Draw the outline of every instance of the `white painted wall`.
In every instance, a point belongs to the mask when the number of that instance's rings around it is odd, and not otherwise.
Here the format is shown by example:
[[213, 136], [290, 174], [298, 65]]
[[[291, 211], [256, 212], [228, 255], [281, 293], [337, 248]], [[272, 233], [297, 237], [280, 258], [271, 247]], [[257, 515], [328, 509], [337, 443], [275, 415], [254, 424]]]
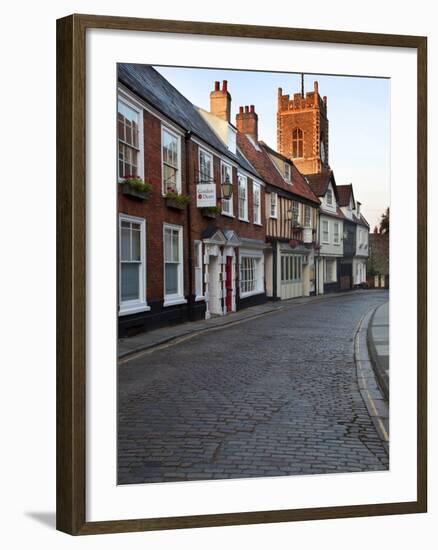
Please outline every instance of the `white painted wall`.
[[357, 225], [356, 230], [356, 255], [364, 257], [369, 257], [369, 232], [367, 227], [361, 225]]
[[[319, 242], [321, 246], [320, 253], [322, 255], [328, 255], [337, 257], [343, 255], [343, 221], [340, 219], [338, 219], [325, 215], [321, 212], [319, 216]], [[323, 238], [323, 232], [324, 222], [328, 222], [328, 228], [329, 232], [328, 243], [324, 243]], [[339, 244], [334, 244], [334, 227], [335, 223], [339, 223]]]

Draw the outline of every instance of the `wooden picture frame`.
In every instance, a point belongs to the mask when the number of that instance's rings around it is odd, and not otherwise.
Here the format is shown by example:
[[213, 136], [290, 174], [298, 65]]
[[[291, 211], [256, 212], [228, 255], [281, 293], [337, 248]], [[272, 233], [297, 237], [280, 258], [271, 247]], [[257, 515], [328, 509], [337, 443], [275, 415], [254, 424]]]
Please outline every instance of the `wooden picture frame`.
[[[57, 391], [57, 529], [75, 535], [199, 527], [280, 522], [426, 512], [427, 508], [427, 375], [427, 257], [427, 41], [425, 37], [225, 24], [86, 15], [72, 15], [57, 21]], [[85, 102], [86, 58], [86, 31], [91, 28], [282, 40], [380, 46], [415, 49], [417, 57], [417, 167], [417, 211], [418, 215], [417, 268], [418, 279], [417, 294], [418, 329], [417, 353], [417, 499], [409, 502], [250, 512], [90, 522], [86, 522], [86, 321], [86, 274], [85, 163], [86, 155], [85, 138], [86, 116]]]

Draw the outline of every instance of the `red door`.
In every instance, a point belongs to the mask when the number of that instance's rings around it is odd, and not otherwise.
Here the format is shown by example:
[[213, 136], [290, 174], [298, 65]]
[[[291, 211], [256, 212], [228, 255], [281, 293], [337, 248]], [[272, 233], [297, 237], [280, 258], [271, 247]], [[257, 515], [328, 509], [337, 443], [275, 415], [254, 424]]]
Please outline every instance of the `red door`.
[[226, 256], [226, 308], [227, 312], [232, 310], [232, 256]]

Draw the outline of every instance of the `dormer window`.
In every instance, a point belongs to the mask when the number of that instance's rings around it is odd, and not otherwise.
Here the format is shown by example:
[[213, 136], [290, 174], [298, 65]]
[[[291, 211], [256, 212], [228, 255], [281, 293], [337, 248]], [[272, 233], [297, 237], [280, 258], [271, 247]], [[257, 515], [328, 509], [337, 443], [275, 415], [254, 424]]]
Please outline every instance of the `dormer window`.
[[301, 129], [297, 128], [293, 130], [292, 137], [292, 156], [296, 158], [297, 157], [303, 157], [303, 132]]
[[289, 182], [291, 181], [291, 168], [290, 164], [286, 163], [284, 165], [284, 179]]
[[333, 193], [331, 189], [328, 189], [326, 195], [326, 201], [327, 205], [332, 206], [333, 202]]

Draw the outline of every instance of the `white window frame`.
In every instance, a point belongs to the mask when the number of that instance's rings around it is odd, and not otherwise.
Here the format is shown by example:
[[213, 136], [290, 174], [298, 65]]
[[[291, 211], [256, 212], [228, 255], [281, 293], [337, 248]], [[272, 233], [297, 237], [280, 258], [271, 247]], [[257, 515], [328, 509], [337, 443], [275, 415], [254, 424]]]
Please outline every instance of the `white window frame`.
[[[340, 223], [338, 222], [334, 222], [333, 227], [333, 243], [337, 245], [341, 244], [340, 243]], [[337, 234], [336, 231], [336, 227], [337, 229]]]
[[[119, 308], [119, 316], [145, 311], [151, 310], [147, 303], [146, 296], [147, 281], [146, 280], [147, 275], [146, 256], [146, 220], [143, 218], [136, 217], [120, 213], [119, 216], [118, 239], [119, 244], [118, 249], [118, 275], [119, 279], [118, 286]], [[140, 251], [139, 290], [139, 299], [131, 300], [122, 301], [121, 292], [122, 265], [121, 252], [121, 239], [122, 221], [136, 223], [140, 224]]]
[[[253, 295], [260, 294], [264, 292], [264, 260], [263, 253], [259, 253], [258, 251], [253, 251], [248, 250], [244, 252], [241, 251], [239, 257], [239, 295], [242, 299]], [[241, 267], [243, 262], [243, 258], [250, 258], [254, 260], [254, 273], [255, 289], [248, 291], [242, 291]]]
[[283, 177], [289, 184], [291, 181], [291, 167], [289, 163], [285, 162], [284, 165], [284, 170]]
[[[187, 303], [187, 301], [184, 296], [184, 267], [183, 244], [183, 226], [166, 223], [163, 223], [163, 294], [164, 300], [163, 307]], [[178, 284], [178, 292], [175, 294], [166, 294], [165, 267], [165, 234], [166, 228], [177, 230], [179, 233], [179, 255]]]
[[[333, 192], [331, 188], [328, 188], [326, 194], [326, 204], [329, 206], [333, 206]], [[329, 199], [330, 196], [330, 201]]]
[[[303, 223], [305, 228], [311, 228], [313, 227], [312, 220], [312, 208], [308, 205], [305, 204], [303, 210]], [[309, 222], [307, 226], [306, 224], [306, 212], [308, 212], [309, 216]]]
[[[123, 103], [131, 109], [135, 111], [139, 114], [139, 124], [138, 122], [139, 133], [138, 137], [139, 145], [137, 152], [138, 152], [138, 158], [137, 167], [138, 177], [144, 180], [144, 122], [143, 109], [137, 103], [132, 100], [125, 94], [119, 92], [117, 99], [117, 113], [118, 111], [118, 104], [119, 102]], [[119, 156], [118, 147], [119, 141], [118, 130], [117, 132], [117, 171], [118, 181], [120, 182], [124, 180], [124, 177], [121, 176], [119, 172]]]
[[[330, 225], [328, 220], [322, 220], [321, 222], [322, 226], [321, 230], [322, 236], [321, 234], [322, 242], [322, 243], [326, 244], [330, 244]], [[327, 224], [327, 240], [324, 240], [324, 232], [325, 234], [324, 228], [324, 224]]]
[[[233, 201], [234, 193], [232, 192], [230, 199], [225, 199], [221, 197], [221, 211], [222, 215], [228, 216], [230, 217], [234, 217], [233, 206]], [[221, 160], [220, 166], [221, 164], [221, 185], [223, 182], [223, 166], [230, 170], [230, 182], [232, 186], [232, 189], [234, 189], [233, 176], [233, 169], [231, 165]], [[224, 209], [224, 205], [228, 205], [228, 211]], [[222, 185], [221, 188], [222, 190]]]
[[[270, 211], [269, 209], [270, 214], [270, 218], [278, 219], [278, 197], [277, 193], [271, 191], [270, 196]], [[274, 196], [275, 200], [273, 201]], [[275, 209], [275, 213], [273, 213], [274, 211]]]
[[[262, 199], [261, 186], [259, 183], [253, 181], [253, 223], [257, 225], [261, 225], [261, 203]], [[258, 204], [258, 208], [256, 210], [256, 204], [255, 199], [257, 189], [258, 191], [259, 200]]]
[[161, 175], [162, 193], [163, 197], [166, 194], [164, 178], [164, 156], [163, 152], [164, 142], [164, 133], [166, 132], [173, 137], [177, 139], [177, 144], [178, 164], [177, 171], [176, 188], [178, 193], [181, 193], [182, 181], [181, 170], [182, 172], [181, 146], [181, 136], [166, 125], [162, 123], [161, 126]]
[[[298, 224], [300, 224], [300, 203], [297, 201], [293, 200], [291, 203], [291, 211], [292, 221]], [[296, 218], [295, 216], [296, 213]]]
[[[202, 241], [198, 240], [194, 240], [194, 256], [195, 260], [194, 264], [195, 278], [195, 301], [200, 301], [205, 299], [203, 291], [203, 260], [202, 245]], [[200, 283], [200, 289], [198, 284], [198, 280]], [[195, 264], [198, 262], [198, 266]]]
[[201, 176], [201, 154], [203, 154], [210, 158], [210, 172], [209, 176], [210, 180], [208, 183], [213, 183], [214, 177], [214, 158], [212, 154], [204, 148], [198, 147], [198, 174], [200, 178]]
[[[247, 177], [240, 173], [238, 173], [238, 219], [242, 221], [248, 222], [248, 182]], [[245, 190], [245, 196], [244, 209], [243, 216], [241, 215], [240, 202], [240, 197], [241, 181], [244, 182], [244, 186], [241, 187]]]

